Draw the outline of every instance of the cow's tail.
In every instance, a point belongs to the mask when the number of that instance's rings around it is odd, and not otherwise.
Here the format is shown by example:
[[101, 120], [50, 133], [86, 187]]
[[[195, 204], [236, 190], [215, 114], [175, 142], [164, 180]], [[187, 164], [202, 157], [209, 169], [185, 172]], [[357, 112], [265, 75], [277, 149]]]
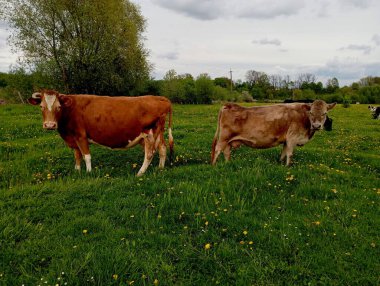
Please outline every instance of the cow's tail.
[[169, 162], [172, 163], [174, 154], [174, 139], [172, 135], [172, 105], [170, 105], [169, 114], [168, 132], [169, 134]]
[[219, 111], [217, 123], [217, 127], [212, 144], [211, 157], [211, 164], [213, 164], [215, 156], [215, 150], [218, 139], [220, 126], [220, 122], [221, 116], [223, 110], [223, 106]]

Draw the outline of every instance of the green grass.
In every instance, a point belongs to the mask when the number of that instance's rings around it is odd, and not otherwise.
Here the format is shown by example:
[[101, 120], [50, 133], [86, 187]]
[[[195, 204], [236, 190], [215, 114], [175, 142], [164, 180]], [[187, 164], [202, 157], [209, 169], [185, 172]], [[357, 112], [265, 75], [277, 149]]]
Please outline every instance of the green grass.
[[125, 151], [113, 151], [92, 145], [93, 172], [89, 174], [75, 172], [73, 154], [56, 132], [43, 131], [40, 110], [31, 106], [11, 105], [0, 107], [0, 285], [130, 285], [186, 285], [379, 285], [380, 253], [379, 229], [380, 161], [380, 121], [372, 120], [366, 105], [353, 105], [347, 109], [338, 106], [330, 114], [334, 120], [332, 132], [319, 132], [305, 147], [295, 149], [294, 165], [288, 168], [279, 163], [280, 148], [257, 150], [243, 147], [232, 152], [232, 161], [227, 164], [221, 157], [215, 167], [209, 165], [210, 149], [215, 130], [219, 106], [174, 106], [174, 133], [176, 154], [173, 166], [158, 171], [158, 155], [142, 178], [134, 177], [144, 158], [140, 147]]

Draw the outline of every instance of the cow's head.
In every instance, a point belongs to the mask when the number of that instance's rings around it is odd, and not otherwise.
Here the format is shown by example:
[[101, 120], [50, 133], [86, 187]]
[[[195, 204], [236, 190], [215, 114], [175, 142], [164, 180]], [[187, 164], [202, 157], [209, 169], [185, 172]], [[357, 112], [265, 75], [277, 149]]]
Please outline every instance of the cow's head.
[[308, 104], [307, 110], [308, 108], [309, 112], [308, 113], [311, 126], [311, 129], [315, 130], [319, 130], [322, 129], [325, 123], [327, 114], [328, 111], [335, 107], [336, 103], [328, 104], [322, 100], [315, 100], [312, 104]]
[[43, 117], [43, 128], [49, 130], [58, 129], [58, 121], [62, 113], [62, 108], [71, 104], [71, 99], [55, 91], [51, 90], [44, 90], [40, 92], [33, 93], [31, 98], [28, 99], [28, 102], [33, 105], [40, 105]]

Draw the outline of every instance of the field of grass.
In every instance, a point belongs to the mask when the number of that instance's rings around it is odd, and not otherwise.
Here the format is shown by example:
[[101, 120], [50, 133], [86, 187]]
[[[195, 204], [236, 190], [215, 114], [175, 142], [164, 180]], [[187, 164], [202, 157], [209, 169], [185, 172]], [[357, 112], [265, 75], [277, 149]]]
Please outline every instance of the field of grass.
[[232, 152], [232, 162], [225, 163], [222, 155], [215, 167], [209, 166], [210, 148], [216, 127], [216, 118], [220, 106], [174, 106], [173, 131], [176, 152], [173, 166], [158, 171], [158, 155], [142, 179], [135, 176], [144, 159], [141, 147], [125, 151], [114, 151], [96, 146], [91, 146], [93, 173], [75, 172], [73, 154], [56, 132], [43, 131], [40, 110], [32, 106], [8, 105], [0, 107], [0, 285], [380, 285], [380, 218], [379, 214], [380, 182], [380, 121], [372, 119], [365, 105], [353, 105], [347, 109], [337, 106], [330, 114], [334, 121], [332, 132], [320, 131], [305, 147], [295, 149], [294, 164], [288, 168], [279, 163], [281, 148], [258, 150], [243, 147]]

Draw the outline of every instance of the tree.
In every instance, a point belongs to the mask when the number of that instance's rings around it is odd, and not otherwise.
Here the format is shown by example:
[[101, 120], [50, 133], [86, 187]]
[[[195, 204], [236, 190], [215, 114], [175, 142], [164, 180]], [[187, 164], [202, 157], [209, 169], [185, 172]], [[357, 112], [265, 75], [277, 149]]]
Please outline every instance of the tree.
[[195, 82], [196, 103], [201, 103], [210, 104], [212, 101], [212, 96], [214, 92], [214, 84], [209, 75], [205, 73], [204, 74], [200, 74], [197, 78]]
[[334, 77], [335, 78], [329, 79], [327, 80], [326, 87], [326, 92], [329, 93], [333, 93], [339, 89], [339, 84], [338, 79]]
[[151, 67], [146, 58], [148, 54], [142, 43], [142, 34], [145, 29], [145, 20], [142, 16], [138, 7], [128, 0], [1, 0], [4, 16], [14, 30], [10, 41], [16, 49], [23, 52], [25, 62], [31, 65], [32, 69], [38, 68], [51, 78], [56, 78], [56, 86], [67, 92], [74, 92], [118, 94], [127, 94], [136, 93], [143, 83], [148, 78]]

